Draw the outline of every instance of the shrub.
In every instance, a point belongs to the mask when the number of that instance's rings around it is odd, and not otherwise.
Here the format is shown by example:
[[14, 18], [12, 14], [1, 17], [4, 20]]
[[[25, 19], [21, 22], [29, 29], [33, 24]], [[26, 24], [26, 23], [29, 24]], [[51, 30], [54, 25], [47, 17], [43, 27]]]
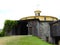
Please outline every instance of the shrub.
[[17, 24], [17, 21], [13, 20], [6, 20], [4, 24], [4, 27], [2, 33], [0, 34], [4, 36], [5, 34], [6, 36], [5, 32], [8, 32], [14, 29]]
[[4, 35], [2, 31], [0, 34], [0, 37], [3, 37]]

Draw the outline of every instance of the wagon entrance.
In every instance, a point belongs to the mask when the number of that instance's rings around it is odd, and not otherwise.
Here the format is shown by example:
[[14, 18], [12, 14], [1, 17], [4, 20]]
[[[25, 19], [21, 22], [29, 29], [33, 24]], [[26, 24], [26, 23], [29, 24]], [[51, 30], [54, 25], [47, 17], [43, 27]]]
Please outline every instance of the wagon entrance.
[[21, 24], [21, 28], [20, 26], [21, 30], [20, 28], [20, 34], [23, 35], [28, 35], [28, 27], [27, 26], [28, 22], [26, 21], [22, 21]]
[[16, 35], [28, 35], [28, 26], [27, 28], [28, 21], [25, 21], [21, 20], [23, 21], [18, 21], [17, 30], [15, 31]]

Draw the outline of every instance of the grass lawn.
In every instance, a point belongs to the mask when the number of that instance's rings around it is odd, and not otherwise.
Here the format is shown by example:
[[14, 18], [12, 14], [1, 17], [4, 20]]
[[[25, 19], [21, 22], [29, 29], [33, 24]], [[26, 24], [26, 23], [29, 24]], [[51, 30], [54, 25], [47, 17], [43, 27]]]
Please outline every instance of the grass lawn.
[[6, 45], [52, 45], [50, 44], [49, 44], [46, 42], [34, 36], [19, 36], [17, 39], [17, 37], [14, 39], [9, 39], [11, 40], [7, 42]]

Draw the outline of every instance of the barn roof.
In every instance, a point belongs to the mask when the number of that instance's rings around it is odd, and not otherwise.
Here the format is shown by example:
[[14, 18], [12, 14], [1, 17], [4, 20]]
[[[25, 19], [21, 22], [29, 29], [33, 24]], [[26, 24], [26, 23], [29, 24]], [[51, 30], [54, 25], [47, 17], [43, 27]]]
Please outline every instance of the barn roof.
[[57, 21], [58, 19], [58, 18], [50, 16], [31, 16], [27, 17], [24, 17], [19, 20], [28, 20], [35, 19], [39, 19], [41, 21]]

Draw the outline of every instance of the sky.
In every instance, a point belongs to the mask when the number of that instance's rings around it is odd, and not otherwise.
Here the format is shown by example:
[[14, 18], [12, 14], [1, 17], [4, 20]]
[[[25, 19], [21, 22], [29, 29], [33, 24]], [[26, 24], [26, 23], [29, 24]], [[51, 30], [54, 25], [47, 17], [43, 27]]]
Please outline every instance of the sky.
[[56, 17], [60, 19], [60, 0], [0, 0], [0, 29], [4, 29], [3, 28], [5, 20], [8, 20], [6, 19], [11, 20], [18, 20], [22, 18], [23, 17], [32, 16], [36, 15], [34, 13], [35, 10], [41, 10], [41, 12], [42, 10], [41, 15], [52, 16]]

